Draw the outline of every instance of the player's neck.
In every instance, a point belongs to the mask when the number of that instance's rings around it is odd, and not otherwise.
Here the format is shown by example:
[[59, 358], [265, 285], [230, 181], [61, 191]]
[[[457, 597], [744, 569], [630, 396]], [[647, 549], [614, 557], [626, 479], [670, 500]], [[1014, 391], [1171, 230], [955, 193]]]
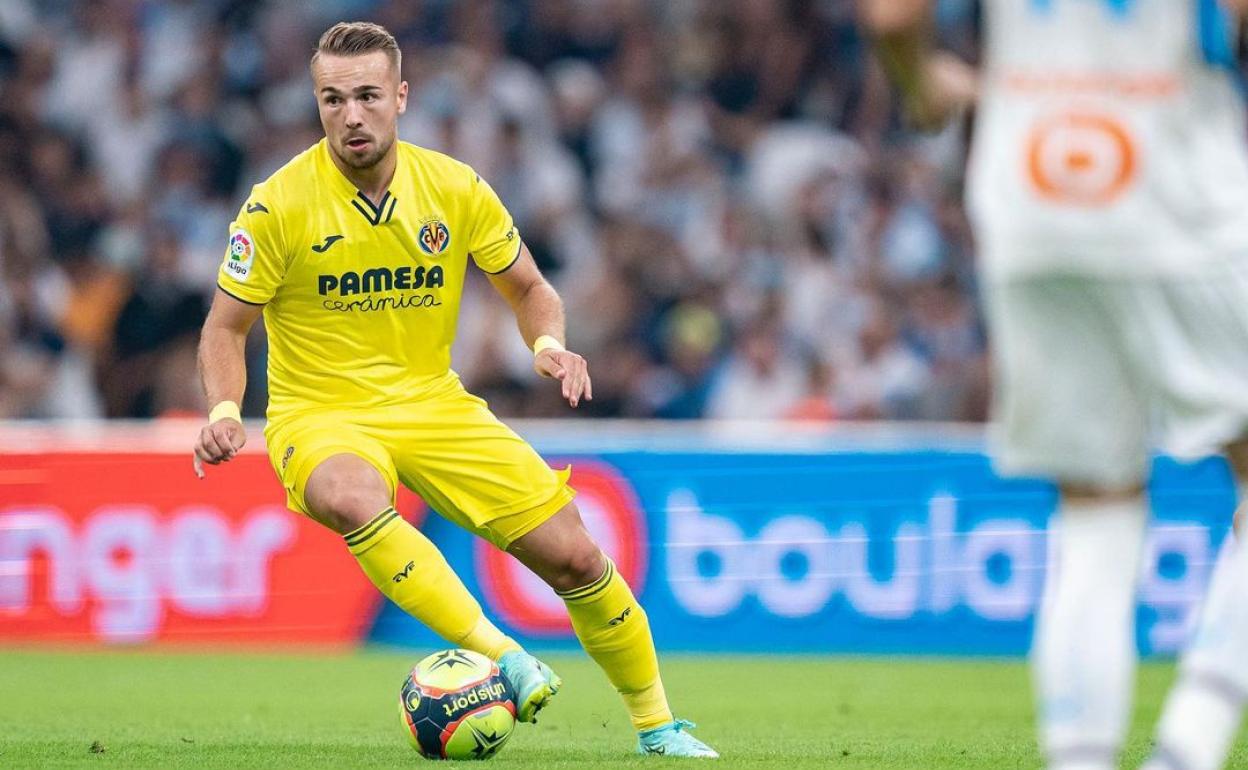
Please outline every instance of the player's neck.
[[334, 152], [330, 153], [331, 159], [340, 172], [368, 199], [377, 204], [388, 189], [393, 179], [397, 165], [398, 143], [396, 142], [379, 162], [370, 167], [362, 169], [353, 168], [345, 163]]

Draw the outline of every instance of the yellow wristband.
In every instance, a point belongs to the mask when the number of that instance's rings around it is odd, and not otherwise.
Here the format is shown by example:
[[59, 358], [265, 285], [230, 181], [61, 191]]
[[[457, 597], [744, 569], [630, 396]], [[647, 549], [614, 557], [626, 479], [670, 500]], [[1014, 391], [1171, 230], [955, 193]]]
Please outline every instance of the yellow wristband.
[[220, 419], [229, 418], [233, 419], [241, 423], [241, 414], [239, 405], [235, 402], [231, 401], [222, 401], [214, 406], [210, 412], [208, 420], [209, 424], [214, 423]]
[[535, 356], [541, 353], [543, 350], [552, 349], [559, 351], [565, 350], [565, 348], [555, 337], [548, 335], [541, 335], [534, 341], [533, 350]]

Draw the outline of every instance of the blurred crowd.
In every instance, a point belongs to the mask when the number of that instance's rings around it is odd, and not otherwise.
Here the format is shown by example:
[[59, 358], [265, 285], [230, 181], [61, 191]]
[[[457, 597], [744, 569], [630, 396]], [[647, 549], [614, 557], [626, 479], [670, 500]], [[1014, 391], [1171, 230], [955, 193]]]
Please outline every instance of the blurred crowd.
[[[568, 345], [589, 359], [595, 395], [579, 412], [615, 417], [978, 420], [984, 417], [987, 385], [984, 336], [975, 297], [972, 246], [961, 204], [962, 128], [920, 138], [900, 126], [887, 88], [855, 24], [850, 0], [303, 0], [2, 0], [0, 12], [0, 417], [143, 417], [203, 412], [194, 351], [232, 219], [250, 187], [321, 137], [307, 62], [319, 33], [339, 19], [369, 19], [386, 25], [399, 40], [411, 93], [399, 138], [460, 157], [490, 181], [514, 215], [521, 234], [568, 307]], [[468, 385], [506, 416], [570, 415], [554, 387], [538, 381], [507, 308], [478, 274], [467, 285], [454, 364]], [[973, 59], [976, 45], [975, 0], [945, 0], [937, 17], [945, 45]], [[265, 406], [263, 328], [250, 339], [246, 414], [261, 415]]]

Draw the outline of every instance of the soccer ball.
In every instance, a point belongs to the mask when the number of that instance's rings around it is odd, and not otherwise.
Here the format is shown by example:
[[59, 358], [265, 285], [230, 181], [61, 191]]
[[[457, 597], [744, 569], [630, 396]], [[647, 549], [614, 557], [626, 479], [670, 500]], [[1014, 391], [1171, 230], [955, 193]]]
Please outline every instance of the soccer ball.
[[425, 757], [435, 759], [487, 759], [496, 754], [510, 736], [515, 726], [514, 690], [494, 661], [476, 652], [460, 649], [451, 649], [435, 653], [421, 660], [403, 681], [400, 697], [400, 715], [411, 745]]

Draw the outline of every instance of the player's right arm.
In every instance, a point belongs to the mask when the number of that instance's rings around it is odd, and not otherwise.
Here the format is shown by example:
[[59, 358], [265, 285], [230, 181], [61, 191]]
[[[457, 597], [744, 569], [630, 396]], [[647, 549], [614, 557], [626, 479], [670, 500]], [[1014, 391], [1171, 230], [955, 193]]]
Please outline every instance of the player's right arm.
[[282, 224], [276, 213], [272, 191], [261, 185], [256, 187], [231, 226], [228, 245], [218, 276], [218, 288], [201, 334], [198, 358], [202, 382], [211, 410], [208, 423], [201, 431], [194, 448], [194, 470], [200, 478], [204, 478], [203, 463], [216, 464], [232, 459], [247, 441], [239, 410], [246, 384], [245, 343], [248, 333], [285, 278], [286, 260]]
[[942, 127], [959, 111], [973, 103], [976, 95], [976, 80], [974, 70], [954, 55], [933, 50], [931, 19], [933, 0], [858, 0], [859, 16], [863, 26], [872, 38], [880, 60], [890, 80], [900, 90], [908, 119], [920, 128], [932, 130]]
[[245, 429], [238, 416], [230, 409], [219, 410], [217, 405], [241, 403], [246, 384], [245, 343], [249, 331], [261, 314], [263, 307], [238, 300], [218, 288], [201, 334], [198, 356], [200, 374], [208, 403], [215, 406], [209, 423], [203, 427], [194, 448], [194, 466], [197, 476], [204, 478], [203, 463], [214, 464], [230, 460], [246, 443]]

